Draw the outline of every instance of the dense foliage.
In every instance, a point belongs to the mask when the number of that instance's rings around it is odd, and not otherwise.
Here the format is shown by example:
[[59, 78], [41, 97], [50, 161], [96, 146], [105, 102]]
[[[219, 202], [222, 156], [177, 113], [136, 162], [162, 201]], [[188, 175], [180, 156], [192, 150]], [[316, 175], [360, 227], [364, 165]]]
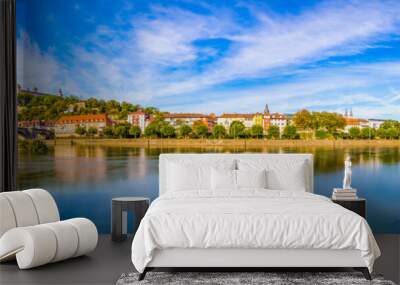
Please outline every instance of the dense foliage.
[[307, 130], [311, 129], [316, 130], [321, 129], [325, 129], [331, 134], [335, 132], [339, 129], [343, 129], [345, 126], [345, 118], [339, 114], [331, 112], [311, 112], [303, 109], [295, 114], [293, 118], [293, 125], [302, 130]]
[[246, 135], [245, 127], [243, 123], [239, 121], [233, 121], [230, 126], [229, 129], [229, 133], [230, 137], [234, 138], [245, 137]]
[[252, 126], [249, 131], [251, 137], [256, 138], [262, 138], [264, 135], [264, 130], [262, 126], [258, 124], [256, 124]]
[[220, 139], [225, 138], [226, 134], [226, 130], [224, 126], [222, 125], [216, 125], [213, 127], [212, 134], [214, 138], [216, 138]]
[[179, 136], [183, 138], [188, 138], [192, 132], [192, 128], [188, 125], [184, 124], [179, 127]]
[[131, 126], [128, 133], [130, 134], [128, 135], [134, 138], [139, 138], [141, 135], [141, 131], [140, 127], [136, 126]]
[[[127, 119], [128, 112], [134, 112], [141, 108], [139, 105], [126, 102], [119, 102], [115, 100], [103, 100], [94, 98], [90, 98], [85, 100], [81, 100], [77, 97], [73, 96], [66, 96], [62, 97], [54, 95], [47, 95], [37, 96], [27, 93], [18, 93], [17, 97], [18, 109], [18, 120], [22, 121], [39, 120], [55, 120], [64, 115], [95, 114], [102, 113], [107, 113], [114, 118], [120, 120]], [[158, 113], [158, 109], [151, 107], [147, 107], [142, 110], [148, 114], [154, 114]]]
[[377, 138], [386, 139], [400, 139], [400, 122], [393, 120], [386, 120], [377, 130], [370, 127], [350, 127], [347, 132], [344, 131], [345, 125], [345, 118], [339, 114], [327, 112], [311, 112], [307, 110], [301, 110], [294, 115], [292, 124], [302, 131], [303, 138], [307, 136], [306, 135], [310, 130], [314, 131], [315, 138], [320, 139], [325, 139], [330, 138], [335, 139], [339, 138], [344, 139], [373, 139]]
[[289, 125], [285, 127], [282, 134], [282, 138], [287, 139], [299, 139], [300, 137], [295, 126]]
[[204, 138], [208, 136], [208, 127], [204, 125], [196, 125], [198, 126], [194, 126], [194, 132], [196, 136], [200, 138]]
[[273, 139], [279, 139], [280, 137], [280, 130], [278, 126], [276, 126], [272, 125], [274, 126], [270, 126], [268, 130], [268, 138]]

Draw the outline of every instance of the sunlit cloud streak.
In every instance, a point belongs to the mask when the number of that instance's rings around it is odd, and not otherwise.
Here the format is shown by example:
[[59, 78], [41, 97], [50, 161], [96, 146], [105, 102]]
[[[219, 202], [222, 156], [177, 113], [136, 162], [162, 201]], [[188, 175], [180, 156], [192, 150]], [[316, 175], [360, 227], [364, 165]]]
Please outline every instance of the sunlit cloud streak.
[[[22, 30], [18, 38], [18, 55], [19, 59], [18, 78], [24, 85], [52, 92], [62, 87], [65, 93], [88, 97], [123, 100], [146, 105], [153, 105], [169, 111], [230, 112], [259, 112], [267, 101], [276, 110], [282, 112], [293, 112], [300, 108], [342, 111], [347, 107], [353, 107], [358, 115], [367, 116], [400, 118], [398, 94], [400, 87], [400, 50], [397, 56], [386, 56], [386, 52], [393, 54], [393, 50], [398, 48], [400, 25], [400, 2], [394, 1], [324, 1], [295, 12], [282, 13], [257, 2], [247, 6], [239, 3], [223, 7], [205, 3], [196, 4], [202, 9], [191, 9], [177, 1], [167, 5], [155, 4], [142, 11], [136, 12], [123, 18], [115, 16], [117, 24], [98, 24], [78, 42], [66, 43], [68, 47], [68, 60], [61, 56], [58, 49], [41, 49], [37, 40]], [[368, 53], [379, 51], [372, 61]], [[76, 12], [82, 11], [84, 7], [80, 5]]]

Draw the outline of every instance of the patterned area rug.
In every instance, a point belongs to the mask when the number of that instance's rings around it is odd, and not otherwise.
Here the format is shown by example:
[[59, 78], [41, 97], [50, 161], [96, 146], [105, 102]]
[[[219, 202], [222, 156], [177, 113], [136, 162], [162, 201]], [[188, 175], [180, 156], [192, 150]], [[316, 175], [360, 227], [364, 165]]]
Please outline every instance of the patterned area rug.
[[116, 285], [132, 285], [141, 284], [139, 285], [154, 284], [160, 285], [167, 284], [178, 285], [191, 284], [206, 284], [221, 285], [243, 284], [292, 285], [303, 284], [354, 285], [362, 284], [375, 285], [395, 285], [395, 283], [383, 279], [383, 277], [378, 275], [372, 275], [373, 281], [366, 280], [360, 272], [320, 272], [316, 273], [308, 272], [222, 272], [148, 272], [144, 280], [138, 282], [138, 273], [134, 273], [122, 274]]

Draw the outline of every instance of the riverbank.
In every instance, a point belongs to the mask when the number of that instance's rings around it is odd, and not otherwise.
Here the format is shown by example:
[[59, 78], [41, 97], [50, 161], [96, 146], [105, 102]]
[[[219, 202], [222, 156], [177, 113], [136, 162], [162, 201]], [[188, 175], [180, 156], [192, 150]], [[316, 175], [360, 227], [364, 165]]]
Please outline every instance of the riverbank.
[[147, 147], [151, 148], [170, 147], [242, 147], [248, 148], [255, 147], [341, 147], [400, 147], [400, 140], [316, 140], [281, 140], [259, 139], [190, 139], [146, 139], [142, 138], [136, 139], [118, 139], [76, 138], [64, 138], [60, 139], [45, 141], [50, 145], [69, 145], [73, 144], [80, 145], [95, 145], [104, 146], [127, 147]]

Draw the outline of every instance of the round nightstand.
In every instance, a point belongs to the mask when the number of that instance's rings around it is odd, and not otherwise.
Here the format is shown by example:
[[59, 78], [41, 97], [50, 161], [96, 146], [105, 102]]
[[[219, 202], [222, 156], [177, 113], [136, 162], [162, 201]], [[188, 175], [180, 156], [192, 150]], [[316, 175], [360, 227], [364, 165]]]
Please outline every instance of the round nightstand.
[[132, 211], [136, 218], [136, 230], [139, 225], [141, 220], [144, 216], [150, 204], [150, 199], [143, 197], [118, 197], [112, 199], [111, 231], [112, 241], [124, 241], [127, 237], [127, 211]]

